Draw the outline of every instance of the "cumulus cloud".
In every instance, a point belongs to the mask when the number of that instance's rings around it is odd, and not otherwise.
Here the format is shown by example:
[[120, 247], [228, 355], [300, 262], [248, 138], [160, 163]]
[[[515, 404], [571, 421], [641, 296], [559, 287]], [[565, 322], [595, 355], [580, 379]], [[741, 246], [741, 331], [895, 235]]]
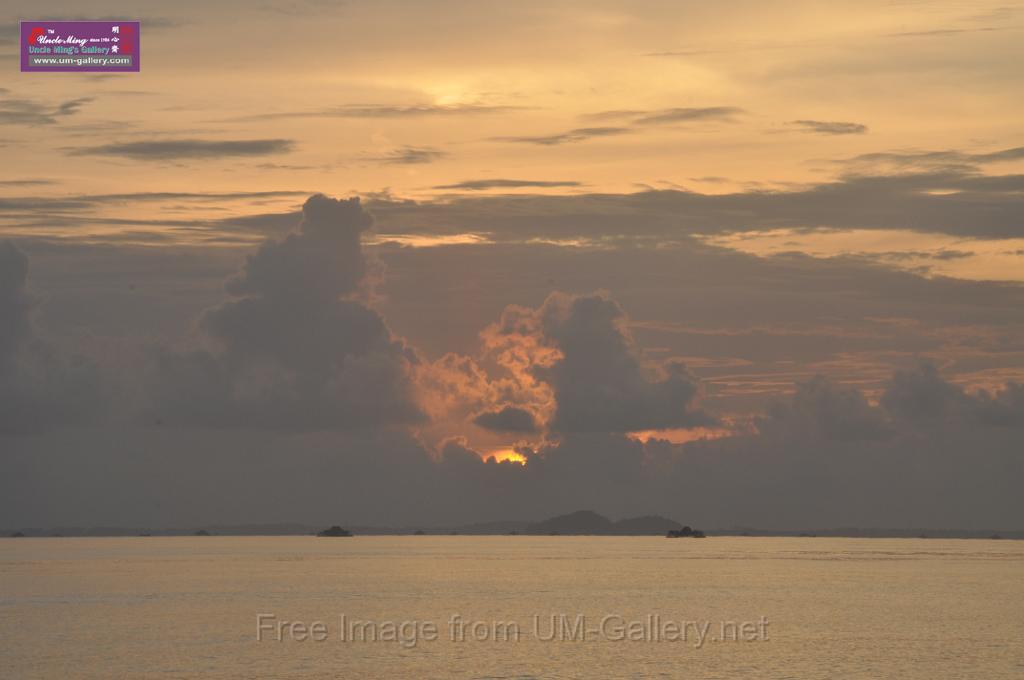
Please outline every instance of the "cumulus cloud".
[[526, 372], [549, 385], [554, 394], [555, 408], [548, 426], [554, 432], [623, 432], [710, 424], [714, 420], [690, 406], [698, 391], [696, 382], [683, 365], [677, 362], [667, 362], [653, 369], [645, 369], [626, 323], [626, 316], [620, 306], [604, 294], [577, 296], [554, 293], [536, 310], [513, 306], [506, 309], [499, 321], [484, 332], [486, 342], [510, 370]]
[[150, 140], [134, 142], [116, 143], [70, 149], [69, 154], [79, 156], [109, 156], [122, 157], [139, 160], [210, 159], [241, 156], [260, 156], [287, 153], [294, 147], [294, 141], [285, 139], [213, 140], [191, 139], [174, 139], [172, 140]]
[[160, 413], [173, 418], [215, 425], [343, 428], [415, 421], [421, 416], [412, 396], [408, 373], [417, 359], [414, 352], [391, 334], [380, 315], [355, 298], [368, 273], [361, 247], [361, 234], [373, 224], [358, 199], [336, 200], [316, 194], [305, 203], [300, 227], [283, 239], [267, 241], [247, 261], [241, 272], [226, 283], [226, 290], [234, 298], [203, 313], [198, 326], [221, 347], [218, 352], [160, 353], [152, 386]]
[[99, 377], [94, 365], [81, 357], [64, 357], [36, 335], [32, 320], [34, 302], [27, 290], [28, 258], [11, 242], [0, 242], [0, 434], [36, 432], [57, 425], [80, 422], [86, 419], [99, 408]]
[[[106, 523], [138, 510], [153, 523], [276, 520], [285, 505], [290, 517], [314, 523], [462, 523], [471, 520], [534, 519], [587, 506], [614, 516], [661, 513], [693, 525], [803, 528], [849, 526], [1004, 528], [1022, 512], [1024, 388], [1011, 382], [981, 392], [960, 388], [928, 363], [890, 375], [879, 395], [850, 385], [868, 382], [860, 350], [905, 357], [937, 341], [934, 330], [950, 323], [959, 355], [981, 362], [969, 347], [1015, 356], [1020, 287], [936, 279], [865, 269], [863, 263], [757, 258], [709, 249], [565, 249], [502, 245], [473, 251], [398, 249], [388, 265], [405, 284], [381, 292], [413, 310], [417, 342], [442, 318], [468, 323], [470, 337], [485, 324], [482, 351], [451, 352], [452, 334], [441, 332], [436, 361], [423, 361], [361, 299], [375, 268], [360, 244], [372, 221], [360, 202], [316, 197], [307, 200], [297, 229], [258, 248], [226, 286], [229, 296], [199, 318], [207, 349], [156, 352], [147, 385], [152, 417], [136, 428], [106, 425], [68, 434], [53, 424], [82, 422], [81, 405], [97, 402], [84, 370], [44, 345], [32, 327], [26, 257], [11, 246], [0, 249], [0, 360], [18, 369], [1, 375], [0, 426], [6, 468], [0, 483], [0, 525], [55, 522]], [[643, 332], [643, 346], [701, 361], [704, 374], [732, 384], [776, 361], [790, 372], [769, 375], [770, 393], [816, 360], [853, 363], [851, 382], [801, 377], [792, 392], [763, 411], [715, 439], [676, 444], [648, 432], [707, 425], [712, 418], [695, 408], [699, 382], [676, 361], [652, 361], [637, 343]], [[75, 249], [75, 272], [65, 273], [69, 246], [33, 246], [51, 260], [50, 281], [62, 271], [67, 292], [81, 288], [89, 267], [105, 277], [125, 266], [104, 249], [103, 261]], [[614, 294], [544, 294], [555, 284], [582, 291], [614, 270], [652, 273], [653, 279], [623, 281]], [[88, 286], [62, 308], [89, 307], [91, 318], [117, 319], [112, 310], [130, 295], [91, 304]], [[227, 268], [221, 263], [190, 269], [213, 295]], [[138, 269], [166, 271], [152, 253], [122, 253]], [[527, 465], [480, 460], [500, 448], [514, 447]], [[754, 330], [744, 335], [724, 327], [738, 308]], [[630, 321], [616, 299], [644, 319], [663, 319], [670, 304], [678, 323]], [[158, 309], [133, 322], [147, 332], [164, 322]], [[510, 279], [525, 281], [514, 293], [532, 306], [508, 306]], [[805, 334], [792, 327], [827, 316], [830, 325]], [[990, 329], [979, 338], [970, 336], [964, 320]], [[481, 284], [468, 298], [457, 297], [468, 279]], [[180, 298], [180, 280], [170, 277], [175, 299]], [[142, 298], [130, 315], [158, 299]]]
[[1024, 426], [1024, 386], [1011, 381], [994, 393], [983, 390], [973, 394], [943, 379], [934, 363], [922, 362], [916, 369], [895, 372], [888, 384], [880, 403], [893, 417], [921, 427], [931, 428], [937, 425], [962, 424], [981, 424], [1012, 427]]

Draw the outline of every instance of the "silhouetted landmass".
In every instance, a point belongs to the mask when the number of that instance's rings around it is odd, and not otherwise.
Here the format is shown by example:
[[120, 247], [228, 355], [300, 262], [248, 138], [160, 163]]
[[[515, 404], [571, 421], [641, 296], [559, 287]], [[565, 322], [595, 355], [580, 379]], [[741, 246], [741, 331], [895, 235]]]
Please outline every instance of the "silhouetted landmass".
[[[409, 535], [418, 530], [435, 535], [451, 534], [472, 535], [606, 535], [667, 536], [669, 531], [683, 529], [683, 525], [661, 516], [648, 516], [624, 519], [614, 522], [596, 513], [584, 511], [537, 522], [517, 521], [513, 520], [432, 527], [349, 526], [350, 533], [361, 536], [382, 535]], [[1024, 530], [964, 529], [924, 529], [920, 528], [898, 529], [872, 528], [799, 529], [789, 530], [732, 527], [711, 530], [706, 533], [718, 536], [786, 537], [915, 538], [946, 539], [1024, 540]], [[86, 537], [191, 536], [197, 533], [193, 528], [109, 527], [62, 527], [51, 528], [0, 528], [0, 537]], [[274, 524], [208, 525], [205, 530], [209, 536], [310, 536], [318, 533], [317, 527], [295, 523], [278, 523]], [[561, 524], [564, 519], [565, 526], [553, 526], [546, 523]], [[545, 525], [547, 530], [536, 530]]]
[[422, 530], [419, 530], [419, 529], [414, 532], [413, 531], [413, 535], [417, 535], [419, 536], [424, 535], [427, 533]]
[[208, 536], [212, 535], [208, 531], [204, 529], [200, 529], [200, 530], [194, 532], [193, 536]]
[[706, 536], [702, 530], [695, 530], [688, 525], [676, 530], [669, 530], [666, 534], [666, 538], [682, 538], [686, 537], [695, 538], [705, 538]]
[[609, 519], [595, 512], [587, 510], [582, 510], [567, 514], [554, 517], [528, 525], [526, 533], [537, 535], [606, 535], [611, 534], [614, 523]]
[[[614, 521], [593, 511], [584, 510], [550, 518], [546, 520], [528, 525], [525, 532], [534, 535], [578, 535], [663, 536], [685, 529], [680, 523], [662, 516], [652, 515], [630, 518]], [[687, 527], [688, 536], [693, 532]]]
[[354, 535], [351, 532], [337, 525], [334, 525], [329, 528], [321, 531], [317, 533], [317, 536], [322, 537], [350, 537]]

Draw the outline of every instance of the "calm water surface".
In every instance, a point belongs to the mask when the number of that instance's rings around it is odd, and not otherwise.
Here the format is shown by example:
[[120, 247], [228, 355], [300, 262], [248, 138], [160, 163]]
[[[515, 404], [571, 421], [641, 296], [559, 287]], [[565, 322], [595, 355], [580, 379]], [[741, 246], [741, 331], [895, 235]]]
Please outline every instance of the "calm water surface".
[[[737, 678], [1024, 678], [1024, 541], [714, 537], [703, 540], [626, 537], [422, 537], [311, 538], [307, 537], [217, 537], [0, 540], [0, 678]], [[257, 615], [307, 624], [323, 622], [327, 640], [276, 639], [276, 627], [257, 639]], [[404, 642], [342, 640], [342, 614], [349, 621], [372, 622], [384, 638], [386, 626], [406, 623]], [[573, 625], [581, 614], [583, 639], [546, 640], [562, 614]], [[453, 615], [461, 618], [465, 640], [451, 640]], [[703, 645], [687, 622], [708, 626]], [[436, 639], [430, 639], [428, 622], [436, 626]], [[570, 626], [563, 638], [582, 633]], [[673, 624], [688, 630], [684, 641]]]

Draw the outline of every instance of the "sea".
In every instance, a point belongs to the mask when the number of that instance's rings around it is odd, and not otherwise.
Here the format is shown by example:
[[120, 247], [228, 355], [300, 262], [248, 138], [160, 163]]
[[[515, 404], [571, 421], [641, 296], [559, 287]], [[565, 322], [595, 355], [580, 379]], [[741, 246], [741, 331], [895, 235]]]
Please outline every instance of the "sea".
[[1024, 541], [991, 540], [722, 537], [668, 539], [657, 537], [428, 536], [31, 538], [0, 539], [0, 679], [37, 678], [481, 678], [901, 678], [1024, 678]]

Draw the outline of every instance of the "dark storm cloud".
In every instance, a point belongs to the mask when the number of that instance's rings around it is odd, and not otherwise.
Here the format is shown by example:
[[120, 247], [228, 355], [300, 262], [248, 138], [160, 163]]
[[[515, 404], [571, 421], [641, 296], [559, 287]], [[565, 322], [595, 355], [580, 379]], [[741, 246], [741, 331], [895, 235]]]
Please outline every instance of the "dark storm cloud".
[[402, 165], [431, 163], [446, 158], [449, 154], [446, 152], [435, 148], [406, 146], [378, 156], [368, 156], [367, 160], [373, 161], [385, 164], [397, 164]]
[[12, 98], [7, 96], [7, 91], [2, 91], [0, 95], [0, 124], [15, 125], [27, 125], [31, 126], [56, 124], [63, 118], [76, 114], [86, 104], [94, 100], [90, 97], [86, 97], [68, 100], [55, 105], [43, 103], [35, 100]]
[[218, 140], [184, 139], [154, 140], [136, 142], [116, 143], [70, 149], [70, 155], [83, 156], [87, 155], [122, 157], [138, 160], [210, 159], [239, 156], [259, 156], [280, 154], [290, 152], [294, 146], [294, 141], [285, 139]]
[[485, 429], [497, 432], [518, 433], [537, 433], [540, 428], [533, 413], [525, 409], [512, 406], [505, 406], [499, 410], [485, 412], [478, 415], [473, 419], [473, 423]]
[[432, 188], [441, 189], [480, 191], [493, 189], [514, 188], [538, 188], [571, 187], [581, 186], [579, 182], [573, 181], [557, 181], [525, 180], [494, 178], [496, 179], [468, 180], [452, 184], [439, 185]]
[[281, 240], [268, 240], [249, 258], [241, 272], [226, 283], [226, 290], [234, 298], [203, 313], [199, 327], [223, 347], [220, 352], [159, 353], [151, 383], [157, 417], [184, 422], [241, 427], [353, 428], [414, 421], [421, 417], [412, 399], [408, 371], [416, 357], [400, 340], [393, 338], [380, 315], [353, 297], [363, 283], [368, 269], [360, 244], [361, 234], [373, 224], [357, 199], [340, 201], [317, 195], [305, 202], [301, 226]]
[[585, 141], [590, 139], [627, 134], [632, 130], [624, 127], [586, 127], [577, 128], [564, 132], [551, 135], [531, 136], [503, 136], [491, 138], [492, 141], [532, 144], [546, 146], [551, 146]]
[[803, 132], [819, 134], [832, 135], [865, 134], [868, 130], [868, 126], [858, 123], [839, 121], [827, 121], [809, 120], [805, 119], [792, 121], [792, 125], [799, 127]]

